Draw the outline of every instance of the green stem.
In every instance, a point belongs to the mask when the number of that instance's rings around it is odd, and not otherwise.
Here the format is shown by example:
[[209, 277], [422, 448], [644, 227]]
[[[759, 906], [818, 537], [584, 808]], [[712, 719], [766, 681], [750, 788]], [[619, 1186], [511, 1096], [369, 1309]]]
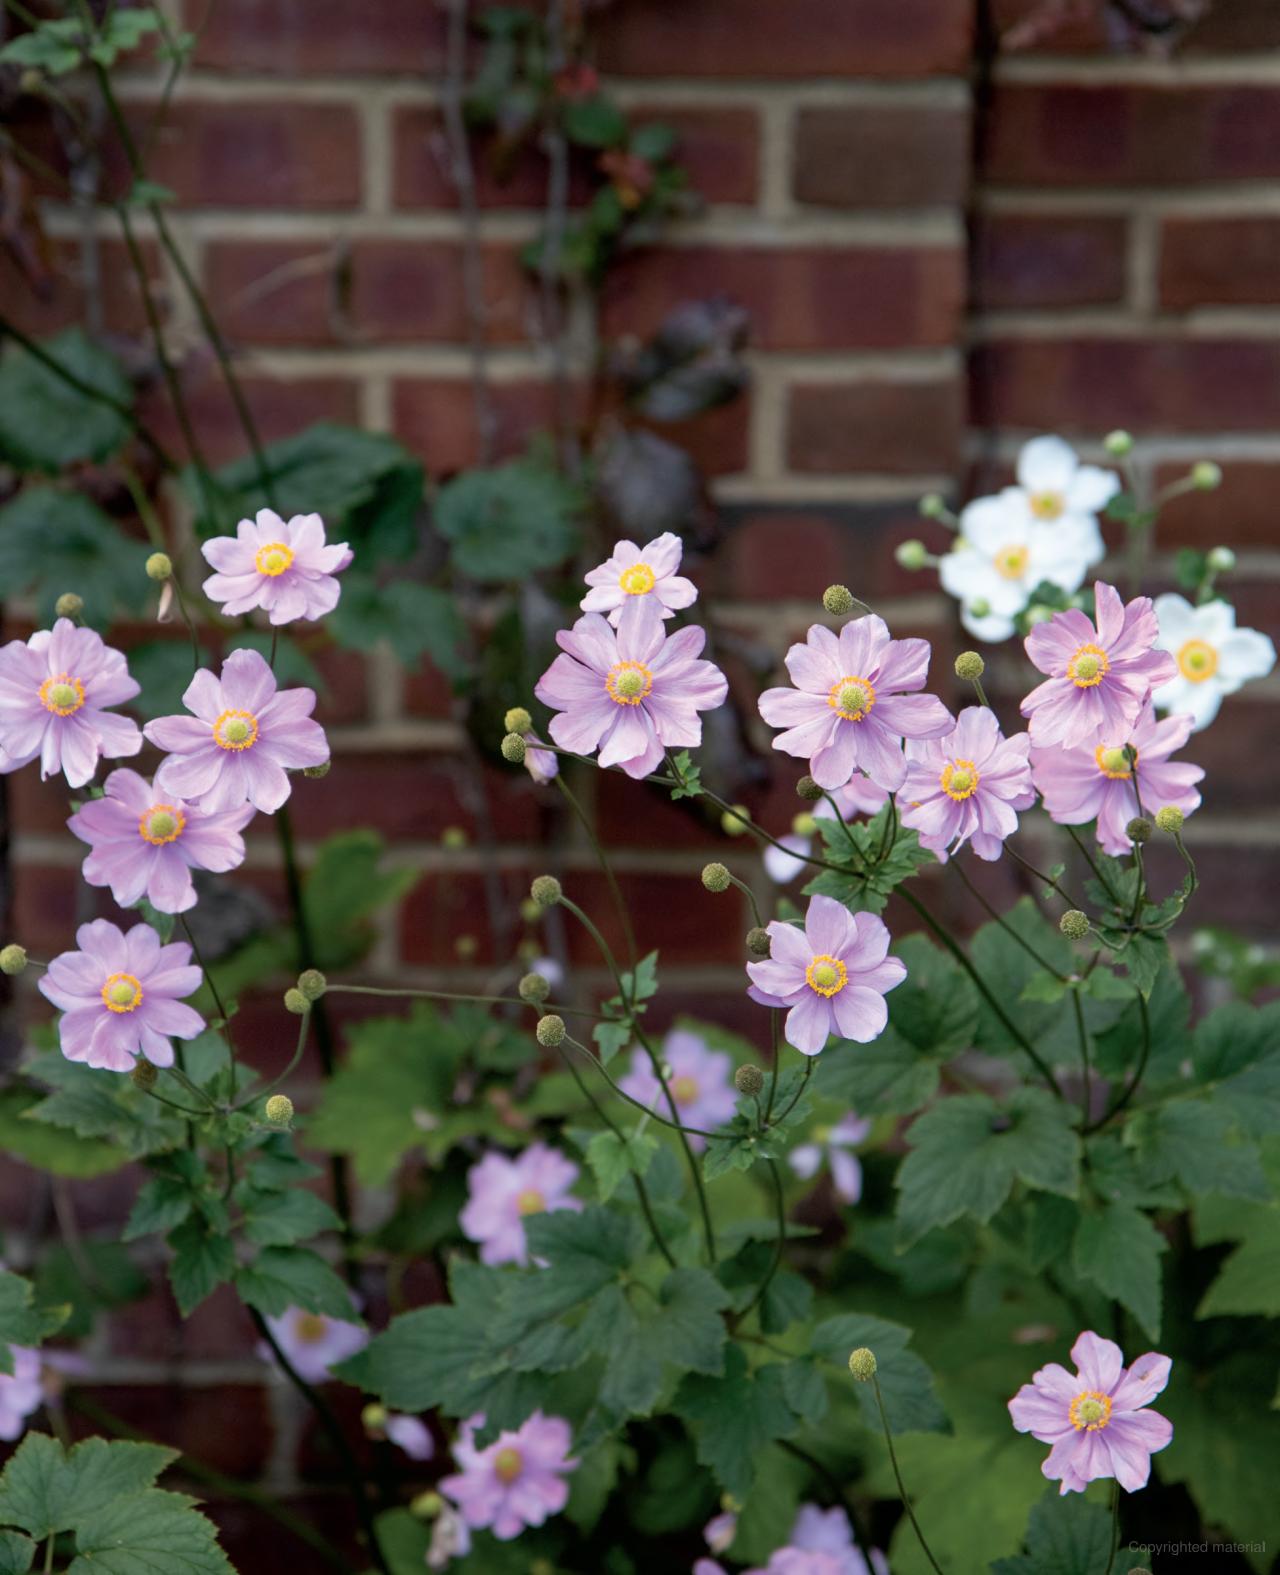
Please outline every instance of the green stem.
[[1091, 1082], [1089, 1036], [1084, 1016], [1080, 987], [1074, 985], [1070, 990], [1080, 1050], [1082, 1069], [1081, 1117], [1082, 1129], [1087, 1128], [1090, 1120], [1090, 1092]]
[[310, 1025], [312, 1008], [308, 1002], [308, 1009], [301, 1014], [298, 1038], [294, 1052], [286, 1068], [261, 1090], [254, 1093], [236, 1109], [243, 1109], [253, 1103], [263, 1100], [290, 1077], [302, 1058]]
[[1056, 879], [1040, 871], [1012, 847], [1011, 842], [1007, 840], [1004, 845], [1006, 851], [1027, 871], [1045, 884], [1067, 903], [1068, 907], [1080, 911], [1083, 906], [1065, 890]]
[[787, 1229], [786, 1222], [785, 1196], [780, 1171], [775, 1160], [769, 1157], [766, 1161], [772, 1179], [775, 1195], [775, 1212], [778, 1231], [774, 1256], [766, 1273], [751, 1300], [734, 1321], [742, 1320], [761, 1304], [782, 1263], [785, 1251]]
[[1139, 990], [1136, 996], [1142, 1028], [1142, 1043], [1137, 1065], [1131, 1077], [1119, 1096], [1101, 1119], [1086, 1129], [1086, 1135], [1106, 1125], [1128, 1105], [1140, 1083], [1145, 1071], [1151, 1048], [1151, 1030], [1149, 1009], [1145, 998]]
[[710, 1139], [721, 1135], [704, 1129], [691, 1127], [670, 1119], [628, 1093], [615, 1081], [602, 1060], [585, 1045], [567, 1034], [563, 1042], [578, 1050], [590, 1064], [594, 1066], [616, 1094], [643, 1114], [663, 1126], [671, 1130]]
[[594, 855], [603, 873], [622, 927], [626, 951], [630, 967], [634, 970], [638, 955], [632, 922], [617, 879], [589, 816], [562, 776], [558, 774], [555, 779], [557, 787], [576, 816], [591, 846]]
[[227, 1047], [229, 1063], [230, 1087], [228, 1097], [234, 1100], [236, 1088], [237, 1061], [230, 1028], [230, 1019], [213, 976], [203, 959], [194, 934], [185, 913], [178, 916], [184, 933], [191, 948], [196, 964], [199, 968], [210, 991], [216, 1011], [222, 1022], [222, 1033]]
[[1021, 934], [1016, 927], [1010, 924], [994, 908], [974, 885], [965, 872], [957, 856], [950, 861], [951, 866], [969, 892], [995, 922], [1044, 969], [1061, 982], [1065, 982], [1068, 976], [1039, 954]]
[[765, 1124], [770, 1122], [780, 1073], [781, 1051], [781, 1008], [770, 1008], [771, 1061], [771, 1077], [764, 1115]]
[[[438, 1000], [486, 1005], [509, 1004], [533, 1008], [534, 1004], [519, 997], [497, 996], [412, 988], [388, 988], [342, 984], [328, 984], [325, 994], [353, 994], [387, 998], [402, 998]], [[541, 1007], [541, 1011], [562, 1016], [576, 1016], [597, 1021], [602, 1021], [601, 1014], [546, 1001]]]
[[931, 1551], [920, 1527], [903, 1480], [877, 1376], [873, 1373], [871, 1378], [887, 1447], [900, 1498], [921, 1548], [936, 1575], [944, 1575]]
[[1105, 1575], [1111, 1575], [1119, 1547], [1120, 1533], [1119, 1504], [1119, 1481], [1113, 1481], [1111, 1497], [1111, 1545]]

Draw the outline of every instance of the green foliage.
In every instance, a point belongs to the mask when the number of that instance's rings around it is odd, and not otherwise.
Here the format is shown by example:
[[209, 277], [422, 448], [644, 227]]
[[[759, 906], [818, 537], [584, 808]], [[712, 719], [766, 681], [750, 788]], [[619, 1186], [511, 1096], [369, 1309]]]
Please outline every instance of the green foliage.
[[460, 679], [468, 668], [461, 651], [466, 631], [456, 598], [441, 588], [406, 579], [380, 580], [372, 575], [353, 570], [344, 574], [341, 600], [326, 624], [337, 643], [353, 650], [370, 651], [385, 641], [403, 665], [413, 670], [425, 656], [450, 679]]
[[31, 484], [0, 510], [0, 574], [8, 594], [29, 596], [36, 601], [41, 618], [51, 622], [55, 603], [60, 595], [71, 588], [84, 599], [86, 621], [102, 626], [118, 610], [136, 611], [142, 604], [147, 584], [143, 569], [146, 547], [125, 537], [116, 525], [86, 496], [47, 485]]
[[66, 1305], [50, 1305], [37, 1303], [31, 1283], [22, 1277], [7, 1270], [0, 1270], [0, 1374], [10, 1375], [13, 1371], [12, 1345], [36, 1347], [47, 1337], [57, 1332], [66, 1321], [71, 1309]]
[[579, 488], [537, 457], [513, 460], [491, 469], [469, 471], [442, 486], [435, 502], [434, 520], [437, 531], [450, 545], [453, 565], [460, 573], [480, 582], [516, 581], [562, 564], [578, 545], [578, 522], [586, 502]]
[[29, 1116], [42, 1097], [36, 1090], [15, 1085], [0, 1091], [0, 1150], [54, 1175], [78, 1178], [89, 1178], [114, 1171], [128, 1162], [128, 1155], [114, 1144], [84, 1138]]
[[786, 1397], [783, 1365], [772, 1361], [751, 1371], [741, 1347], [735, 1345], [728, 1348], [723, 1375], [718, 1377], [694, 1374], [684, 1380], [672, 1401], [672, 1409], [692, 1428], [698, 1460], [709, 1467], [724, 1490], [742, 1499], [752, 1491], [759, 1454], [772, 1441], [792, 1435], [800, 1423]]
[[1061, 1496], [1052, 1487], [1031, 1509], [1027, 1532], [1025, 1554], [997, 1560], [991, 1565], [992, 1575], [1097, 1575], [1108, 1568], [1121, 1575], [1144, 1562], [1146, 1556], [1124, 1547], [1112, 1555], [1112, 1518], [1105, 1507], [1076, 1494]]
[[[24, 348], [11, 343], [0, 360], [0, 455], [19, 470], [54, 475], [78, 463], [106, 461], [122, 447], [131, 432], [132, 387], [115, 357], [75, 327], [42, 344], [41, 350], [88, 392], [83, 392]], [[18, 38], [0, 52], [0, 58], [10, 58], [9, 51], [24, 41]], [[27, 36], [33, 43], [41, 34]]]
[[840, 870], [823, 870], [803, 888], [805, 895], [828, 895], [853, 910], [882, 911], [894, 889], [924, 865], [933, 862], [933, 855], [921, 848], [916, 832], [902, 827], [888, 805], [867, 821], [857, 821], [847, 824], [822, 818], [816, 822], [825, 845], [824, 858], [840, 866]]
[[1160, 1255], [1167, 1249], [1166, 1241], [1145, 1213], [1127, 1203], [1111, 1202], [1099, 1209], [1082, 1212], [1074, 1237], [1072, 1261], [1077, 1274], [1128, 1309], [1154, 1341], [1159, 1335], [1161, 1316], [1160, 1283]]
[[[813, 1350], [834, 1364], [847, 1380], [849, 1354], [862, 1346], [873, 1350], [877, 1361], [876, 1375], [891, 1431], [895, 1434], [917, 1431], [949, 1431], [949, 1422], [935, 1392], [933, 1377], [926, 1363], [907, 1347], [911, 1339], [911, 1329], [881, 1318], [859, 1314], [840, 1314], [823, 1321], [813, 1332]], [[873, 1428], [880, 1427], [880, 1416], [873, 1386], [860, 1382], [855, 1388], [867, 1424]]]

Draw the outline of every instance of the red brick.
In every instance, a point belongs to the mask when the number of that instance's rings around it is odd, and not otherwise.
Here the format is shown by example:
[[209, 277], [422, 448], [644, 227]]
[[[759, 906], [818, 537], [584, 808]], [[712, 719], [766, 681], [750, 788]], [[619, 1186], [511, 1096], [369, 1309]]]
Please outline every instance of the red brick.
[[603, 70], [627, 76], [667, 76], [674, 70], [686, 77], [759, 77], [789, 79], [816, 76], [919, 76], [967, 69], [972, 30], [972, 7], [967, 0], [897, 0], [890, 6], [879, 0], [807, 0], [788, 9], [783, 24], [772, 0], [633, 0], [611, 13], [599, 30], [597, 52]]
[[1269, 430], [1280, 424], [1280, 342], [1242, 339], [1208, 340], [1144, 339], [1000, 340], [979, 347], [972, 362], [973, 418], [980, 424], [1042, 430], [1058, 428], [1095, 435], [1120, 426], [1136, 431], [1165, 429], [1178, 431]]
[[146, 1298], [113, 1315], [109, 1322], [109, 1341], [112, 1357], [160, 1362], [179, 1359], [226, 1360], [253, 1354], [258, 1338], [246, 1309], [231, 1285], [220, 1286], [184, 1322], [179, 1313], [167, 1280], [159, 1280]]
[[964, 390], [959, 378], [943, 382], [888, 381], [835, 385], [824, 383], [792, 385], [788, 401], [788, 466], [795, 472], [826, 474], [865, 472], [915, 474], [951, 471], [957, 466], [964, 415]]
[[994, 183], [1096, 187], [1120, 184], [1164, 186], [1266, 179], [1280, 175], [1280, 88], [1241, 84], [1173, 87], [1106, 84], [1005, 84], [995, 87], [981, 157], [984, 177]]
[[751, 315], [752, 344], [765, 349], [818, 350], [950, 344], [957, 331], [964, 293], [963, 260], [959, 251], [938, 247], [874, 247], [723, 248], [674, 246], [659, 259], [630, 260], [611, 275], [601, 297], [605, 333], [650, 333], [667, 313], [683, 301], [704, 297], [712, 288], [744, 306]]
[[797, 116], [792, 177], [794, 195], [799, 202], [842, 208], [891, 208], [960, 203], [967, 189], [970, 164], [969, 116], [963, 108], [872, 105], [804, 108]]
[[[399, 949], [404, 960], [411, 964], [440, 967], [457, 966], [459, 959], [456, 941], [465, 936], [476, 940], [475, 963], [482, 967], [508, 963], [518, 931], [514, 918], [520, 901], [526, 896], [534, 870], [498, 869], [495, 874], [500, 911], [491, 914], [483, 878], [473, 871], [428, 871], [401, 908]], [[500, 935], [506, 941], [499, 955]]]
[[[695, 869], [679, 875], [629, 871], [615, 872], [642, 952], [658, 947], [665, 965], [740, 964], [743, 959], [743, 937], [751, 921], [742, 895], [735, 888], [718, 895], [706, 892]], [[574, 872], [564, 878], [566, 890], [594, 921], [617, 957], [624, 956], [625, 943], [622, 927], [603, 875], [595, 871]], [[579, 966], [600, 967], [599, 951], [580, 925], [568, 924], [566, 934], [570, 963]], [[736, 874], [751, 875], [750, 856], [737, 857], [732, 849], [723, 854], [723, 860]]]
[[228, 338], [256, 344], [317, 346], [331, 344], [344, 338], [345, 315], [342, 299], [346, 249], [321, 240], [309, 242], [209, 242], [204, 253], [204, 285], [217, 321]]
[[[1237, 549], [1275, 550], [1277, 539], [1277, 501], [1280, 497], [1280, 465], [1259, 460], [1229, 459], [1222, 463], [1222, 486], [1211, 492], [1193, 491], [1176, 498], [1162, 513], [1158, 529], [1158, 544], [1163, 548], [1187, 546], [1205, 549], [1221, 543]], [[1186, 477], [1190, 464], [1167, 464], [1157, 467], [1156, 484], [1162, 487]]]
[[1107, 48], [1111, 41], [1108, 35], [1104, 8], [1093, 0], [1069, 0], [1064, 4], [1049, 0], [991, 0], [990, 24], [1000, 43], [1001, 49], [1011, 54], [1046, 51], [1058, 54], [1096, 53]]
[[1206, 53], [1255, 55], [1264, 51], [1280, 49], [1280, 13], [1271, 0], [1226, 0], [1205, 9], [1204, 13], [1179, 43], [1179, 53], [1198, 54]]
[[1120, 216], [1040, 215], [987, 212], [976, 217], [971, 238], [974, 304], [981, 310], [1017, 310], [1097, 305], [1121, 302], [1125, 296], [1127, 224]]
[[[9, 250], [0, 254], [0, 298], [19, 326], [35, 337], [49, 336], [71, 325], [85, 325], [89, 309], [86, 273], [79, 242], [60, 238], [49, 242], [48, 271], [34, 278], [19, 271]], [[143, 297], [123, 243], [103, 236], [98, 241], [98, 288], [104, 329], [126, 335], [143, 331], [146, 321]], [[152, 290], [163, 316], [167, 314], [168, 288], [162, 276], [157, 247], [150, 242], [139, 243], [145, 259]]]
[[[147, 1386], [99, 1385], [76, 1385], [80, 1392], [156, 1442], [166, 1443], [229, 1475], [243, 1479], [253, 1478], [263, 1469], [269, 1456], [272, 1432], [264, 1387], [229, 1383], [185, 1388], [174, 1382]], [[70, 1406], [67, 1419], [74, 1437], [85, 1437], [101, 1431], [90, 1418], [80, 1415]]]
[[[677, 161], [688, 171], [691, 189], [707, 202], [738, 204], [754, 203], [758, 192], [759, 124], [755, 111], [745, 108], [690, 107], [655, 104], [636, 108], [628, 114], [633, 126], [662, 122], [678, 133]], [[456, 208], [457, 190], [450, 175], [440, 111], [430, 106], [399, 106], [393, 115], [394, 201], [401, 208]], [[473, 144], [473, 162], [479, 201], [484, 208], [499, 207], [541, 208], [547, 199], [547, 164], [538, 147], [528, 143], [512, 158], [497, 159], [493, 142], [480, 139]], [[601, 181], [588, 153], [576, 153], [571, 168], [570, 202], [584, 204]]]
[[[300, 782], [291, 802], [295, 824], [301, 837], [320, 838], [351, 827], [354, 805], [360, 806], [360, 823], [374, 826], [390, 840], [438, 841], [446, 827], [459, 826], [473, 836], [477, 831], [474, 814], [469, 810], [467, 764], [453, 756], [402, 753], [379, 754], [363, 748], [357, 753], [339, 755], [333, 770], [323, 779]], [[529, 778], [497, 767], [484, 772], [483, 782], [495, 833], [506, 840], [529, 840], [540, 830], [536, 801], [528, 794], [516, 791]]]
[[[468, 332], [460, 246], [452, 243], [390, 240], [358, 240], [353, 248], [350, 308], [354, 336], [359, 342], [464, 341]], [[511, 343], [526, 338], [524, 318], [529, 284], [519, 262], [518, 247], [494, 243], [483, 248], [483, 284], [486, 332], [490, 342]]]
[[287, 78], [327, 74], [424, 74], [438, 72], [443, 64], [446, 20], [441, 8], [419, 0], [370, 0], [355, 9], [343, 0], [222, 0], [210, 10], [204, 0], [186, 0], [186, 24], [194, 30], [200, 27], [196, 63], [202, 67], [240, 72], [264, 72]]
[[1177, 312], [1204, 305], [1272, 305], [1280, 301], [1280, 217], [1251, 216], [1234, 218], [1216, 217], [1204, 219], [1180, 218], [1166, 220], [1161, 227], [1160, 250], [1160, 296], [1162, 307]]
[[[287, 437], [318, 421], [356, 424], [358, 420], [358, 391], [356, 383], [339, 377], [319, 376], [287, 380], [242, 375], [240, 379], [264, 443]], [[198, 378], [188, 376], [187, 399], [195, 427], [209, 464], [221, 465], [248, 453], [248, 443], [216, 367], [206, 362]], [[153, 386], [141, 402], [144, 417], [172, 452], [185, 453], [181, 432], [163, 386]]]

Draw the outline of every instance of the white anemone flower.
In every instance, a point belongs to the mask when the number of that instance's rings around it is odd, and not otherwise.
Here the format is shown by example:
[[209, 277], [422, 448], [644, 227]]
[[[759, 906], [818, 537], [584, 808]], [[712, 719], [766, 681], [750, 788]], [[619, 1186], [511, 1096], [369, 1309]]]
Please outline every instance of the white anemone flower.
[[1195, 607], [1179, 594], [1168, 593], [1154, 600], [1160, 631], [1155, 645], [1173, 654], [1179, 667], [1177, 676], [1153, 692], [1155, 707], [1167, 712], [1192, 714], [1194, 732], [1203, 729], [1215, 718], [1223, 697], [1235, 693], [1247, 681], [1266, 676], [1276, 664], [1276, 650], [1271, 638], [1256, 630], [1235, 628], [1235, 609], [1226, 602], [1214, 600]]

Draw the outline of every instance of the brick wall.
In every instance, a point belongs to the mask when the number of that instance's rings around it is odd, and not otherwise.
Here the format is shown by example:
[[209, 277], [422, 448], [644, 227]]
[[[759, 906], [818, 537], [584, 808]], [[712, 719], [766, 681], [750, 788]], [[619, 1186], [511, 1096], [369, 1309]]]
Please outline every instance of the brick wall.
[[[1138, 463], [1161, 478], [1204, 456], [1227, 468], [1223, 492], [1183, 500], [1168, 514], [1166, 544], [1232, 542], [1243, 550], [1234, 592], [1245, 623], [1276, 627], [1275, 487], [1280, 479], [1280, 25], [1266, 0], [1220, 0], [1173, 60], [1111, 53], [1087, 24], [994, 63], [975, 38], [1025, 19], [1029, 4], [1000, 0], [980, 29], [970, 0], [794, 0], [783, 23], [772, 0], [616, 0], [595, 22], [598, 62], [630, 106], [677, 126], [706, 210], [611, 277], [600, 310], [606, 336], [645, 333], [678, 301], [721, 290], [752, 314], [751, 393], [687, 433], [709, 471], [726, 541], [694, 571], [737, 640], [779, 648], [805, 627], [823, 585], [844, 579], [902, 631], [933, 637], [941, 686], [957, 644], [949, 603], [894, 565], [893, 543], [922, 531], [914, 500], [995, 479], [1028, 435], [1053, 428], [1090, 443], [1118, 424], [1139, 435]], [[397, 433], [438, 477], [474, 458], [460, 270], [461, 224], [437, 155], [444, 25], [423, 0], [220, 0], [155, 154], [153, 176], [179, 194], [174, 224], [234, 343], [267, 437], [324, 417]], [[302, 846], [351, 821], [379, 823], [423, 882], [382, 932], [370, 967], [409, 981], [485, 985], [494, 979], [485, 870], [513, 906], [552, 838], [576, 888], [608, 915], [588, 854], [517, 772], [486, 774], [497, 847], [483, 846], [474, 793], [442, 686], [382, 658], [325, 662], [335, 771], [294, 795]], [[115, 1409], [228, 1469], [306, 1490], [317, 1467], [284, 1391], [261, 1395], [246, 1333], [221, 1297], [183, 1334], [164, 1290], [99, 1348]], [[749, 852], [647, 790], [612, 775], [586, 781], [641, 925], [661, 947], [670, 1005], [758, 1029], [742, 998], [739, 896], [707, 897], [696, 872], [712, 853], [753, 874]], [[1272, 727], [1280, 677], [1235, 698], [1195, 748], [1211, 775], [1195, 831], [1207, 913], [1266, 931], [1280, 867], [1271, 785], [1249, 767]], [[486, 179], [484, 280], [503, 449], [546, 417], [546, 384], [516, 254], [536, 226], [542, 178], [535, 164], [505, 187]], [[11, 781], [22, 937], [39, 953], [66, 943], [79, 847], [61, 832], [56, 792], [26, 773]], [[53, 300], [23, 310], [41, 332], [82, 311], [80, 220], [52, 204], [47, 219], [67, 274]], [[209, 456], [229, 458], [241, 445], [217, 379], [197, 361], [192, 390]], [[140, 313], [112, 240], [100, 252], [106, 325], [134, 332]], [[745, 797], [779, 831], [794, 813], [793, 769], [777, 769]], [[72, 1188], [86, 1227], [109, 1225], [132, 1193], [130, 1182]], [[244, 1014], [263, 1070], [280, 1060], [278, 1013], [264, 1001]], [[28, 1175], [10, 1166], [0, 1196], [11, 1231], [29, 1230]], [[279, 899], [273, 843], [252, 839], [252, 881]], [[154, 102], [159, 78], [137, 68], [123, 82], [131, 109]], [[242, 1569], [277, 1568], [239, 1542]], [[449, 826], [467, 829], [467, 847], [441, 847]], [[1003, 869], [987, 878], [992, 894], [1013, 895]], [[171, 288], [176, 335], [192, 331]], [[6, 304], [20, 287], [0, 270]], [[936, 903], [955, 898], [939, 872]]]

